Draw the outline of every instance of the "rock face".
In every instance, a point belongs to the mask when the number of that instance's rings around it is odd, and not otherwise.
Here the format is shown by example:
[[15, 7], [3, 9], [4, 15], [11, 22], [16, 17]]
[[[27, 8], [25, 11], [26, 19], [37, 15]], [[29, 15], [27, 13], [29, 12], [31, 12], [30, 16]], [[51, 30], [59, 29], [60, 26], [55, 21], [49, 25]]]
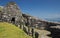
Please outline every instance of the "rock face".
[[8, 22], [12, 21], [11, 22], [19, 23], [20, 22], [22, 18], [22, 14], [19, 8], [16, 4], [15, 2], [10, 2], [3, 8], [2, 19], [4, 21], [10, 21]]

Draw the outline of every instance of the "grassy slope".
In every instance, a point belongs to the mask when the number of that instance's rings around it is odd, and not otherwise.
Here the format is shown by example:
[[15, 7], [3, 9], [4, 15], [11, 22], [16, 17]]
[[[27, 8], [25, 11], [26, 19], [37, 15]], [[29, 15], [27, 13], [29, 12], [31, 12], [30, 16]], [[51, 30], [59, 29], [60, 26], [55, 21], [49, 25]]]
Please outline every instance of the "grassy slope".
[[20, 29], [12, 24], [10, 24], [5, 22], [1, 23], [3, 22], [0, 22], [0, 38], [31, 38], [31, 37], [27, 35]]

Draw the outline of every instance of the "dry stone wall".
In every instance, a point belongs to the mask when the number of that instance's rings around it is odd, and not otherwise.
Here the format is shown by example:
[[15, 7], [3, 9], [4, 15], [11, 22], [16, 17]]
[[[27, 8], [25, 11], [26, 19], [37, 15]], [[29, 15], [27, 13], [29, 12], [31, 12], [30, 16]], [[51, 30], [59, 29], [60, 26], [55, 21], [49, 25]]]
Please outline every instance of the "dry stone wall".
[[8, 4], [4, 6], [2, 15], [2, 19], [3, 21], [14, 22], [17, 24], [22, 21], [22, 13], [19, 8], [16, 4], [15, 2], [9, 2]]

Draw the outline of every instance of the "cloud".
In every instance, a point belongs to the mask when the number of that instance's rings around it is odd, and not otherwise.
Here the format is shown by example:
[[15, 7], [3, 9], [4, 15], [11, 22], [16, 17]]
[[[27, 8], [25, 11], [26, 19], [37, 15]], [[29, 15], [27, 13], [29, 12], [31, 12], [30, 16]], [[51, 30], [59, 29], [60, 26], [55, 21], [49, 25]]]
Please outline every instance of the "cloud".
[[60, 14], [54, 13], [56, 14], [50, 14], [46, 17], [44, 18], [53, 18], [51, 19], [56, 18], [60, 18]]

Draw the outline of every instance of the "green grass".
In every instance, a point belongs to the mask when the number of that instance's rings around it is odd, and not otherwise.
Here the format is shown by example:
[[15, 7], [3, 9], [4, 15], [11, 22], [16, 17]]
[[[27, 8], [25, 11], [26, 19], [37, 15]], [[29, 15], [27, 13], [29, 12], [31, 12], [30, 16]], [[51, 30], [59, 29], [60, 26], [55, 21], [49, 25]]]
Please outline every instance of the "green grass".
[[0, 22], [0, 38], [31, 38], [31, 37], [24, 33], [25, 32], [14, 25], [9, 23], [4, 22]]

